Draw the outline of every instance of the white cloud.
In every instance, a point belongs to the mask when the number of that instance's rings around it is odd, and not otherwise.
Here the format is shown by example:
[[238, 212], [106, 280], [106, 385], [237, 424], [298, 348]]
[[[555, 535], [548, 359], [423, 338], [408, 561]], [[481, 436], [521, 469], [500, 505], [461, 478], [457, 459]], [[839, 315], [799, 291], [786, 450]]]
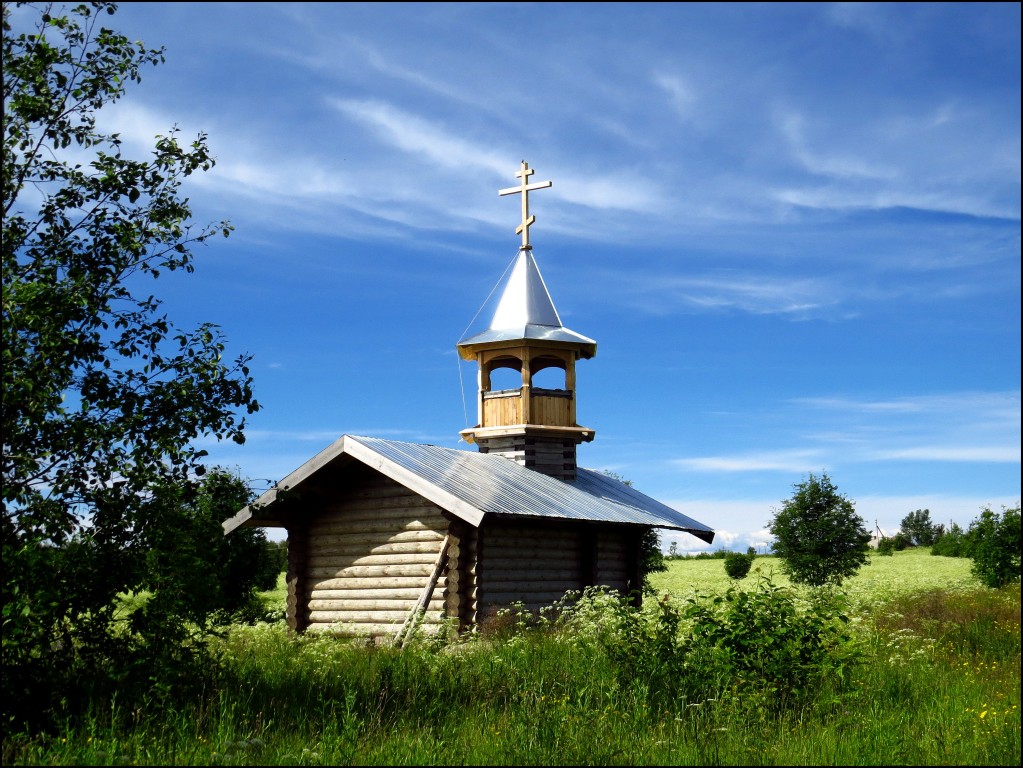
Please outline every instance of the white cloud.
[[1019, 463], [1021, 459], [1020, 445], [1011, 446], [926, 446], [877, 452], [874, 457], [878, 460], [901, 460], [922, 461]]
[[847, 179], [891, 180], [897, 178], [899, 174], [895, 166], [887, 164], [873, 163], [862, 157], [851, 155], [844, 155], [833, 152], [823, 152], [811, 150], [805, 135], [805, 118], [801, 115], [791, 112], [781, 115], [778, 119], [778, 126], [782, 134], [788, 141], [793, 154], [803, 168], [812, 174]]
[[660, 73], [654, 75], [654, 82], [668, 94], [669, 102], [682, 120], [690, 120], [695, 114], [697, 103], [697, 96], [691, 84], [680, 76], [672, 74]]
[[616, 295], [631, 294], [636, 297], [636, 307], [659, 314], [677, 311], [685, 307], [707, 309], [731, 309], [758, 314], [804, 315], [837, 304], [840, 299], [839, 292], [825, 280], [810, 278], [783, 278], [750, 272], [697, 276], [658, 274], [648, 270], [642, 273], [632, 272], [625, 277], [615, 276], [618, 287]]
[[508, 156], [479, 146], [455, 136], [449, 131], [418, 116], [379, 101], [365, 101], [331, 98], [327, 101], [341, 113], [380, 132], [380, 138], [405, 152], [427, 158], [434, 163], [444, 167], [462, 170], [472, 168], [490, 171], [496, 174], [507, 175], [510, 165]]
[[710, 472], [760, 472], [764, 471], [807, 472], [820, 468], [821, 452], [812, 450], [781, 450], [783, 451], [672, 459], [671, 463], [681, 469]]

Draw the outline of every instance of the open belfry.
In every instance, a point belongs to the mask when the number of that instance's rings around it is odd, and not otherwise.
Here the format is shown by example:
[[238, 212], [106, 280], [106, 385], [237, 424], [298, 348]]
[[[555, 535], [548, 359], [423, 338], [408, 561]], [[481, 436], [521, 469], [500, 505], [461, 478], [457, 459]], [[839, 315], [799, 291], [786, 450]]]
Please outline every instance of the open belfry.
[[[520, 186], [499, 190], [500, 195], [520, 193], [522, 204], [522, 221], [516, 231], [523, 238], [517, 258], [502, 293], [490, 327], [485, 331], [460, 341], [457, 346], [462, 358], [478, 363], [478, 425], [460, 433], [467, 442], [476, 444], [481, 452], [505, 456], [527, 467], [564, 480], [573, 480], [576, 475], [576, 446], [593, 439], [594, 431], [576, 424], [575, 371], [576, 360], [592, 358], [596, 352], [596, 342], [563, 326], [533, 256], [528, 231], [536, 218], [529, 213], [528, 196], [530, 191], [553, 186], [551, 181], [528, 184], [528, 177], [534, 173], [524, 160], [516, 176], [522, 180]], [[564, 387], [555, 389], [533, 387], [533, 374], [552, 367], [564, 371]], [[509, 368], [521, 373], [521, 387], [495, 390], [491, 386], [492, 373], [499, 368]]]
[[[534, 171], [523, 161], [517, 175], [519, 185], [498, 191], [501, 195], [521, 194], [521, 243], [488, 329], [457, 342], [460, 356], [478, 365], [478, 424], [459, 433], [476, 451], [350, 435], [341, 436], [223, 524], [227, 534], [239, 527], [281, 527], [288, 535], [287, 622], [296, 631], [319, 631], [403, 642], [412, 632], [464, 631], [480, 625], [499, 610], [514, 603], [533, 611], [591, 586], [604, 586], [640, 602], [642, 538], [651, 528], [680, 529], [710, 544], [713, 530], [605, 473], [577, 466], [577, 445], [593, 440], [595, 431], [576, 423], [576, 362], [596, 355], [596, 342], [563, 326], [532, 254], [529, 229], [537, 219], [529, 212], [529, 193], [552, 186], [550, 181], [529, 183]], [[534, 386], [536, 374], [555, 368], [558, 386]], [[493, 388], [494, 373], [513, 370], [513, 386]]]

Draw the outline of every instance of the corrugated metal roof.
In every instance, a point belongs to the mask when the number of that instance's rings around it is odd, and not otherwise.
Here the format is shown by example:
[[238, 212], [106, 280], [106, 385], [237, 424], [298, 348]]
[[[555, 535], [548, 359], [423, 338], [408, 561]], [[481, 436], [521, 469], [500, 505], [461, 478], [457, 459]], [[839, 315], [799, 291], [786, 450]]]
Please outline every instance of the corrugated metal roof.
[[[594, 470], [579, 469], [576, 482], [566, 482], [525, 467], [505, 457], [427, 445], [358, 436], [344, 436], [282, 481], [281, 489], [294, 490], [334, 459], [347, 454], [407, 485], [412, 481], [413, 489], [444, 507], [476, 524], [487, 514], [525, 517], [554, 518], [669, 528], [686, 531], [709, 543], [713, 538], [713, 530], [621, 482]], [[228, 532], [246, 523], [257, 524], [260, 516], [274, 516], [275, 491], [270, 491], [223, 525]]]
[[525, 250], [519, 252], [514, 266], [504, 286], [495, 314], [487, 330], [458, 342], [458, 348], [491, 342], [524, 339], [566, 342], [591, 346], [589, 356], [595, 354], [596, 342], [563, 326], [531, 251]]
[[428, 445], [386, 440], [377, 437], [349, 437], [485, 513], [505, 515], [559, 518], [665, 527], [688, 531], [703, 538], [713, 537], [712, 529], [623, 483], [601, 472], [579, 468], [575, 482], [562, 481], [525, 467], [505, 457]]

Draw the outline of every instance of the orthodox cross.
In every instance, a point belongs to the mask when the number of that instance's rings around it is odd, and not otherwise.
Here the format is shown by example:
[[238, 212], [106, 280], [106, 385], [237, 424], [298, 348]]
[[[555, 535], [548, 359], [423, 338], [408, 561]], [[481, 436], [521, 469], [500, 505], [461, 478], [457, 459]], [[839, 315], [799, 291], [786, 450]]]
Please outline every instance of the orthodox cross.
[[521, 186], [509, 188], [499, 190], [499, 195], [503, 196], [512, 194], [521, 193], [522, 222], [516, 229], [516, 234], [522, 234], [522, 243], [519, 250], [532, 250], [529, 241], [529, 227], [535, 223], [536, 217], [529, 214], [528, 199], [528, 192], [535, 190], [551, 187], [552, 181], [535, 182], [531, 184], [527, 183], [528, 177], [534, 174], [533, 170], [529, 168], [524, 159], [521, 163], [521, 169], [514, 175], [521, 180]]

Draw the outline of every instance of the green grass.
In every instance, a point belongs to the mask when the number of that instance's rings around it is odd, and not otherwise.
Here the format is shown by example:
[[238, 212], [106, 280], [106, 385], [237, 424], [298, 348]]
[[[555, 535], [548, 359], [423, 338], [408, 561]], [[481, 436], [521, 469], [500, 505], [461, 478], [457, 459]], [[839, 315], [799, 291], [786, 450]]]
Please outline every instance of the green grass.
[[[48, 734], [8, 735], [4, 744], [4, 764], [339, 765], [469, 764], [626, 765], [714, 764], [727, 765], [957, 765], [1018, 765], [1020, 757], [1020, 585], [996, 591], [978, 587], [969, 574], [969, 562], [909, 551], [875, 559], [847, 586], [859, 618], [852, 623], [851, 647], [863, 662], [824, 674], [816, 686], [795, 697], [760, 679], [721, 679], [716, 686], [698, 688], [683, 675], [658, 677], [657, 636], [647, 628], [620, 635], [624, 615], [613, 601], [598, 601], [570, 630], [522, 629], [500, 639], [479, 637], [449, 645], [422, 640], [401, 651], [318, 637], [294, 637], [279, 624], [234, 628], [224, 643], [219, 682], [203, 694], [159, 710], [138, 702], [93, 707], [88, 716]], [[696, 593], [721, 594], [731, 585], [720, 560], [671, 562], [669, 572], [654, 575], [658, 591], [670, 593], [669, 605], [682, 606]], [[786, 583], [772, 557], [753, 564], [778, 585]], [[649, 600], [641, 627], [655, 627], [659, 601]], [[737, 584], [742, 590], [764, 589], [753, 574]]]
[[[977, 588], [980, 584], [970, 571], [970, 559], [931, 556], [927, 548], [914, 548], [895, 553], [891, 556], [872, 555], [868, 563], [842, 586], [856, 605], [872, 605], [909, 593], [937, 589], [952, 591]], [[668, 593], [678, 597], [685, 597], [698, 593], [721, 593], [732, 587], [754, 589], [760, 576], [770, 578], [775, 585], [790, 586], [779, 559], [773, 556], [757, 556], [747, 577], [738, 581], [730, 579], [725, 572], [723, 559], [681, 559], [668, 562], [669, 571], [650, 574], [649, 580], [658, 594]]]

